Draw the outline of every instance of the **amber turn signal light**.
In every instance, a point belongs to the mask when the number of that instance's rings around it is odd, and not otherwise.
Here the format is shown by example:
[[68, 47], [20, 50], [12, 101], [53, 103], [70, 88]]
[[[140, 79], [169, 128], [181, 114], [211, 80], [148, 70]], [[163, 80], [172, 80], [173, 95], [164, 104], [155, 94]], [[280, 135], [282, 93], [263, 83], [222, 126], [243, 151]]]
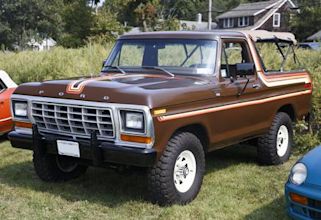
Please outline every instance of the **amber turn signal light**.
[[147, 144], [153, 143], [152, 142], [152, 138], [150, 137], [133, 136], [129, 135], [123, 135], [122, 133], [121, 138], [122, 141], [133, 142]]
[[15, 127], [30, 128], [32, 128], [32, 123], [24, 122], [15, 121], [15, 123], [14, 121]]
[[295, 193], [290, 193], [290, 197], [292, 201], [306, 206], [307, 204], [308, 206], [308, 198], [305, 197], [297, 194]]

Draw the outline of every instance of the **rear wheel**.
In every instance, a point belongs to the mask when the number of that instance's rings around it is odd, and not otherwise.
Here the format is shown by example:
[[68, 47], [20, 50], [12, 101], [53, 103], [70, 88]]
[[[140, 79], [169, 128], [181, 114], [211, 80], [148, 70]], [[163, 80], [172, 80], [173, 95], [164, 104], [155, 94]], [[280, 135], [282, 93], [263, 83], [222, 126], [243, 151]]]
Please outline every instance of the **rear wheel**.
[[261, 164], [268, 165], [277, 165], [286, 162], [289, 158], [291, 154], [293, 141], [293, 134], [292, 121], [288, 114], [282, 112], [278, 112], [273, 121], [272, 125], [267, 133], [263, 136], [258, 139], [258, 159]]
[[194, 134], [187, 132], [182, 132], [173, 136], [168, 143], [167, 147], [163, 154], [155, 166], [149, 171], [149, 193], [150, 191], [152, 201], [161, 205], [178, 204], [186, 204], [192, 201], [197, 195], [200, 189], [202, 183], [205, 167], [205, 159], [203, 147], [199, 139]]
[[78, 177], [85, 173], [88, 167], [83, 165], [80, 165], [71, 158], [60, 156], [45, 154], [40, 153], [35, 151], [33, 155], [33, 161], [35, 170], [40, 179], [44, 181], [51, 182], [67, 181]]

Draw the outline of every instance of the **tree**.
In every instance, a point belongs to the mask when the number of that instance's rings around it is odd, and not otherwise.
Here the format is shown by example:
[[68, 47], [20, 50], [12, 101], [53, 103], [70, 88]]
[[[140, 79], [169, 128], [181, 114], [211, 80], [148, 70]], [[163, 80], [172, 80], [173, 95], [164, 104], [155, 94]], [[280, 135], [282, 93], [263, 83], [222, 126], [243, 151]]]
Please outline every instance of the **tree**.
[[94, 17], [93, 21], [94, 21], [92, 26], [90, 35], [89, 40], [92, 41], [99, 43], [106, 43], [115, 40], [118, 36], [118, 35], [123, 33], [124, 32], [124, 28], [117, 20], [115, 15], [104, 10], [99, 10], [97, 14]]
[[0, 0], [0, 44], [1, 44], [8, 48], [12, 48], [14, 44], [21, 48], [26, 47], [26, 43], [32, 39], [39, 38], [44, 38], [48, 36], [58, 36], [62, 29], [61, 22], [61, 18], [59, 13], [56, 13], [56, 9], [60, 7], [62, 2], [59, 0], [51, 0], [47, 1], [41, 0], [17, 0], [13, 1], [9, 0]]
[[139, 4], [137, 8], [134, 11], [137, 16], [136, 18], [137, 20], [137, 24], [140, 26], [138, 27], [142, 27], [143, 31], [150, 31], [154, 30], [157, 24], [158, 19], [157, 12], [159, 4], [158, 0], [153, 0], [155, 1], [149, 2], [143, 3], [143, 2]]
[[63, 34], [58, 38], [58, 42], [62, 45], [66, 47], [77, 47], [85, 45], [87, 39], [90, 35], [91, 30], [94, 20], [94, 15], [92, 12], [93, 9], [89, 6], [87, 0], [74, 0], [68, 1], [66, 0], [63, 7], [61, 12], [63, 21]]
[[304, 40], [309, 36], [313, 34], [321, 29], [321, 2], [318, 0], [299, 0], [298, 3], [300, 12], [298, 15], [294, 16], [291, 22], [291, 26], [293, 31], [296, 35], [296, 37], [300, 40]]

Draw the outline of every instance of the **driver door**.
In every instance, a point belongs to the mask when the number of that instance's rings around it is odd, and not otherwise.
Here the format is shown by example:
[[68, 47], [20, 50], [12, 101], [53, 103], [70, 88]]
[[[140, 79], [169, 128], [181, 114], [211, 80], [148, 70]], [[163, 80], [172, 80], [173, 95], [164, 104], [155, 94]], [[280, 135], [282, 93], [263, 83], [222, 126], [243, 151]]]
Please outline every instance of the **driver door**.
[[234, 142], [253, 135], [253, 132], [258, 132], [263, 124], [260, 124], [262, 120], [259, 111], [258, 113], [255, 105], [250, 105], [251, 101], [257, 98], [262, 89], [260, 81], [257, 77], [255, 66], [251, 75], [242, 76], [237, 68], [238, 64], [254, 64], [254, 63], [250, 50], [246, 41], [242, 39], [225, 39], [222, 43], [221, 60], [219, 89], [221, 104], [227, 107], [226, 109], [217, 113], [216, 122], [219, 126], [215, 127], [216, 140], [219, 142]]

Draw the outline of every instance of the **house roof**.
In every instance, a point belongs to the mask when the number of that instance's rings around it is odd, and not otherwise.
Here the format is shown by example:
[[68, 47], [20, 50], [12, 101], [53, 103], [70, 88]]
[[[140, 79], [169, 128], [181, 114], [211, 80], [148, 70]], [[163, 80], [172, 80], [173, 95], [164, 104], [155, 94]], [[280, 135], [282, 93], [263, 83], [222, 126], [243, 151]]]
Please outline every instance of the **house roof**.
[[290, 0], [271, 0], [267, 1], [264, 1], [252, 3], [247, 3], [241, 4], [235, 8], [232, 9], [218, 16], [217, 19], [231, 18], [238, 17], [254, 16], [271, 9], [280, 7], [280, 5], [282, 5], [286, 2], [290, 3], [292, 7], [296, 7], [296, 5]]
[[321, 30], [316, 33], [307, 38], [307, 40], [312, 41], [321, 40]]

